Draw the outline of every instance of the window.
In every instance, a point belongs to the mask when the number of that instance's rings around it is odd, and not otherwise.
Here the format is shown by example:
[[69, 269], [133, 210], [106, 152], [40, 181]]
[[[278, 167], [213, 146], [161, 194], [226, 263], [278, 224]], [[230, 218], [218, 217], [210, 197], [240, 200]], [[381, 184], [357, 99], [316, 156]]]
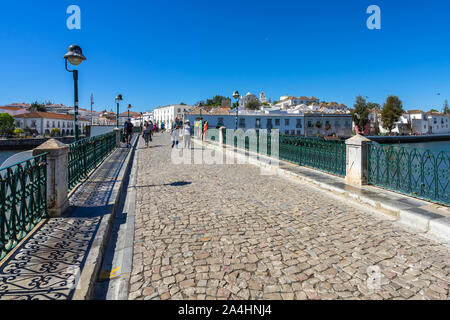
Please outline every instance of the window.
[[337, 120], [335, 122], [335, 128], [340, 128], [340, 122], [341, 121]]
[[285, 134], [288, 135], [289, 135], [289, 130], [285, 130]]
[[255, 128], [261, 128], [261, 119], [257, 118], [255, 122]]
[[52, 122], [52, 127], [55, 128], [55, 121]]
[[311, 120], [308, 120], [307, 125], [308, 128], [312, 128], [313, 127], [312, 122]]
[[51, 127], [50, 126], [50, 121], [47, 121], [47, 128]]
[[177, 112], [180, 113], [181, 111], [180, 107], [178, 110], [177, 108]]
[[245, 118], [239, 118], [239, 128], [245, 128]]
[[295, 135], [295, 130], [291, 130], [291, 135]]
[[267, 119], [267, 129], [272, 129], [272, 119]]
[[224, 118], [223, 117], [219, 117], [218, 120], [218, 126], [223, 126], [224, 124]]
[[285, 119], [285, 126], [289, 126], [290, 122], [289, 119]]
[[36, 128], [36, 120], [32, 120], [31, 125], [32, 128]]
[[280, 119], [275, 119], [275, 126], [280, 126]]
[[302, 128], [302, 124], [301, 119], [296, 119], [296, 128]]
[[301, 135], [301, 131], [299, 130], [297, 130], [297, 135], [300, 136]]

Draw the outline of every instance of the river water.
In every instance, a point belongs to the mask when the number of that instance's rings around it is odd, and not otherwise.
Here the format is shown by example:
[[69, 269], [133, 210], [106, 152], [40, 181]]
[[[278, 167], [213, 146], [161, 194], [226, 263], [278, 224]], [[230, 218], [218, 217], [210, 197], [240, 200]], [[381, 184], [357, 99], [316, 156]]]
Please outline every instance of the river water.
[[10, 157], [17, 153], [23, 152], [27, 150], [11, 150], [9, 151], [0, 151], [0, 166], [2, 165], [4, 161], [5, 161]]
[[429, 150], [433, 152], [448, 151], [450, 151], [450, 141], [434, 141], [432, 142], [411, 143], [396, 144], [396, 146], [410, 147], [415, 148], [421, 149], [425, 149]]

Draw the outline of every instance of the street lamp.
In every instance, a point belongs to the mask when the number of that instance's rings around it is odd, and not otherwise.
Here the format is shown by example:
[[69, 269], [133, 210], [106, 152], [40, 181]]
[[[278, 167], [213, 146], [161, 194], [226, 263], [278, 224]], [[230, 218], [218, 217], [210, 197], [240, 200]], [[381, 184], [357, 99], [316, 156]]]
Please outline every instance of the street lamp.
[[68, 47], [68, 52], [64, 55], [65, 63], [65, 67], [67, 71], [73, 73], [74, 85], [74, 115], [75, 137], [75, 141], [78, 141], [79, 137], [78, 118], [78, 102], [79, 104], [78, 97], [78, 70], [69, 70], [67, 62], [69, 61], [71, 65], [77, 66], [81, 64], [87, 58], [83, 54], [80, 46], [76, 45], [72, 45]]
[[115, 99], [117, 106], [117, 110], [116, 123], [118, 129], [119, 127], [119, 105], [120, 103], [123, 99], [122, 94], [118, 94]]
[[238, 125], [239, 107], [239, 103], [240, 95], [238, 91], [236, 90], [233, 94], [233, 99], [234, 97], [237, 101], [236, 111], [235, 126], [235, 130], [237, 130]]
[[128, 110], [128, 119], [130, 119], [130, 109], [132, 108], [131, 104], [128, 104], [128, 108], [127, 106]]

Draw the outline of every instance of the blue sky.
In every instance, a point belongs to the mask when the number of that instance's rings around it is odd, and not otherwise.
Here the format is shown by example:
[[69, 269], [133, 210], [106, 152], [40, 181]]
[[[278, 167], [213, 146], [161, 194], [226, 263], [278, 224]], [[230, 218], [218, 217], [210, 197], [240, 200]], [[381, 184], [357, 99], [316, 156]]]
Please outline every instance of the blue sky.
[[[80, 105], [88, 108], [91, 91], [95, 97], [95, 109], [113, 108], [115, 95], [122, 92], [125, 104], [131, 103], [136, 111], [152, 110], [156, 106], [182, 102], [190, 104], [218, 94], [229, 96], [237, 89], [242, 93], [265, 91], [267, 96], [276, 99], [285, 94], [315, 96], [327, 101], [337, 101], [352, 106], [357, 94], [368, 96], [369, 100], [381, 103], [391, 94], [399, 95], [406, 109], [441, 109], [445, 98], [450, 98], [450, 0], [411, 1], [401, 0], [292, 1], [234, 0], [105, 1], [63, 0], [18, 0], [0, 2], [0, 105], [15, 102], [49, 101], [73, 105], [73, 82], [70, 74], [65, 71], [63, 56], [70, 44], [75, 43], [81, 46], [88, 60], [80, 66]], [[81, 7], [81, 30], [68, 30], [66, 26], [66, 9], [71, 3]], [[381, 8], [381, 30], [368, 30], [366, 8], [374, 3]]]

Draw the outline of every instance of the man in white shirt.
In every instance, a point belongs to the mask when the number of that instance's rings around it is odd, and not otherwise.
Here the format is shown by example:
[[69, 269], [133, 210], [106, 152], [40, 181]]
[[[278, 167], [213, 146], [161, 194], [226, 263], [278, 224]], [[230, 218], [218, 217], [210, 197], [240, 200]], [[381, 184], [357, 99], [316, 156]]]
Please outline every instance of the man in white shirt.
[[184, 144], [184, 148], [186, 148], [190, 149], [191, 147], [191, 129], [190, 122], [191, 121], [187, 120], [184, 126], [183, 135]]

